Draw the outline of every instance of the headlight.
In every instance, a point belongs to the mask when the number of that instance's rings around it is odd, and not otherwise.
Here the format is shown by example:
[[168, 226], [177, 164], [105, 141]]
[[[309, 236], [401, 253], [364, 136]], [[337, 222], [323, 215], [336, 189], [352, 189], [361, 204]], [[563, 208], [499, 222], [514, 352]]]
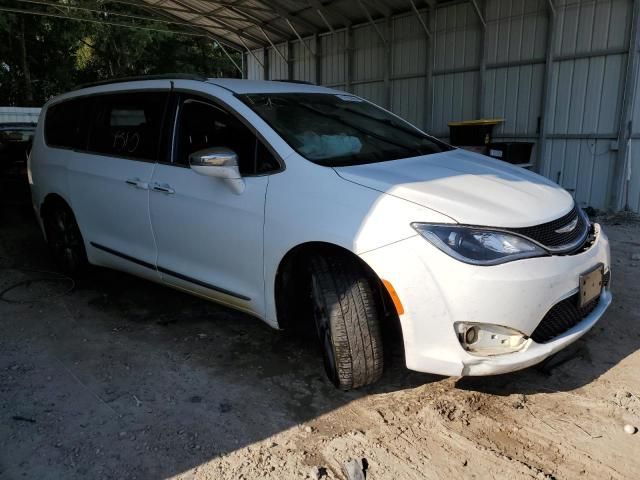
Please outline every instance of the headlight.
[[494, 265], [525, 258], [543, 256], [548, 254], [544, 249], [526, 238], [506, 232], [476, 227], [442, 224], [412, 223], [412, 227], [433, 245], [449, 255], [463, 262], [478, 265]]

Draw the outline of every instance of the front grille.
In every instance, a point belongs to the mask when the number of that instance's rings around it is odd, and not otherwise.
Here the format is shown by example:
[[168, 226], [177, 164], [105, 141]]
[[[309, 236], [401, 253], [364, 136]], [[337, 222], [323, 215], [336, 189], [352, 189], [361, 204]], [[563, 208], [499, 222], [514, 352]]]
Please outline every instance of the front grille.
[[[553, 251], [558, 251], [573, 250], [579, 248], [586, 238], [589, 227], [584, 215], [579, 212], [578, 208], [575, 204], [573, 209], [565, 215], [553, 221], [535, 226], [511, 229], [509, 230], [532, 239]], [[555, 231], [563, 228], [576, 219], [577, 216], [577, 223], [574, 229], [569, 232], [561, 233]]]
[[[567, 331], [576, 325], [592, 312], [596, 307], [599, 301], [599, 297], [594, 299], [583, 307], [579, 307], [579, 292], [559, 302], [551, 308], [531, 335], [531, 338], [538, 343], [545, 343]], [[608, 286], [610, 278], [610, 270], [603, 275], [603, 286]]]

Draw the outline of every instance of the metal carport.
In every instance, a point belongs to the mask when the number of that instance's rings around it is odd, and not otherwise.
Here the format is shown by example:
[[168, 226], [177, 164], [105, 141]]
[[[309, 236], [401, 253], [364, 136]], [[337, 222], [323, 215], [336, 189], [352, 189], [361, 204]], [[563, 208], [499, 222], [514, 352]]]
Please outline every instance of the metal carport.
[[[237, 66], [245, 78], [303, 80], [353, 92], [382, 105], [440, 137], [448, 137], [448, 121], [495, 117], [506, 118], [493, 137], [501, 141], [519, 140], [535, 142], [531, 168], [564, 185], [581, 205], [604, 209], [640, 211], [640, 0], [273, 0], [107, 0], [112, 3], [143, 4], [151, 17], [194, 34], [210, 36], [224, 47], [244, 51], [244, 62]], [[47, 5], [51, 0], [19, 0]]]

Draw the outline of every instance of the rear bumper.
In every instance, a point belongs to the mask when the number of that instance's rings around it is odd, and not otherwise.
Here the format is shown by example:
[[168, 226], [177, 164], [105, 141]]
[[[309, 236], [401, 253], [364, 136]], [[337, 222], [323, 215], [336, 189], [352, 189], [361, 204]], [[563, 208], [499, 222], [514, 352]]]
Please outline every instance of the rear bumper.
[[492, 356], [481, 356], [472, 354], [463, 349], [454, 330], [454, 323], [458, 321], [484, 323], [505, 326], [519, 331], [529, 337], [548, 311], [560, 301], [575, 294], [578, 290], [579, 276], [599, 263], [603, 264], [606, 272], [611, 267], [608, 239], [599, 226], [595, 225], [596, 238], [589, 249], [579, 254], [528, 259], [490, 267], [482, 267], [465, 264], [446, 255], [419, 236], [360, 255], [380, 277], [393, 285], [406, 312], [399, 317], [402, 327], [407, 367], [413, 370], [453, 376], [468, 375], [488, 375], [510, 372], [536, 364], [575, 341], [592, 328], [602, 316], [612, 301], [610, 289], [604, 289], [595, 308], [575, 326], [545, 343], [536, 343], [530, 337], [518, 352]]

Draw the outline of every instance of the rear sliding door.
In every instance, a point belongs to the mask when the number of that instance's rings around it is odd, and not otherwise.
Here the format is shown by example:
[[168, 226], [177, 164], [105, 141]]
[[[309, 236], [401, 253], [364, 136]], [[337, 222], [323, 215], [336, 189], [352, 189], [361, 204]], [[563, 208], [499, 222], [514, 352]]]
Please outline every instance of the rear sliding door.
[[149, 186], [161, 147], [164, 118], [169, 92], [153, 91], [138, 92], [105, 94], [91, 97], [87, 142], [85, 148], [75, 152], [68, 164], [68, 176], [73, 208], [86, 241], [90, 245], [89, 254], [95, 263], [112, 266], [154, 278], [158, 276], [155, 270], [156, 250], [149, 217]]

